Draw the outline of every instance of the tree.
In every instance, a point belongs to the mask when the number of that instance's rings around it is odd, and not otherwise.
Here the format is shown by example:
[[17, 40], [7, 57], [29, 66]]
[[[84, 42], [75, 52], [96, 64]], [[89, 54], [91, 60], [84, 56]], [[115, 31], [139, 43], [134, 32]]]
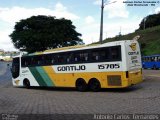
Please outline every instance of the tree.
[[148, 28], [160, 25], [160, 12], [157, 14], [148, 15], [147, 17], [143, 18], [143, 19], [140, 24], [139, 27], [140, 30], [147, 28]]
[[76, 28], [73, 24], [72, 26], [72, 22], [73, 21], [62, 18], [63, 19], [56, 19], [55, 17], [47, 16], [33, 16], [29, 18], [16, 23], [14, 30], [10, 35], [10, 36], [15, 47], [21, 50], [26, 51], [30, 53], [38, 51], [43, 51], [47, 49], [51, 49], [59, 47], [70, 46], [79, 44], [83, 44], [83, 41], [78, 37], [82, 35], [80, 33], [76, 32], [75, 28]]

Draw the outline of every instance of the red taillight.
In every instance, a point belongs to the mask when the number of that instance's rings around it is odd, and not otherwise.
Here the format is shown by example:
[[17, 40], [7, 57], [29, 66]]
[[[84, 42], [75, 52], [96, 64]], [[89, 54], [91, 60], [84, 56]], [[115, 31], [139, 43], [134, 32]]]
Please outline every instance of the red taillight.
[[130, 77], [129, 76], [129, 74], [127, 70], [126, 72], [126, 78]]

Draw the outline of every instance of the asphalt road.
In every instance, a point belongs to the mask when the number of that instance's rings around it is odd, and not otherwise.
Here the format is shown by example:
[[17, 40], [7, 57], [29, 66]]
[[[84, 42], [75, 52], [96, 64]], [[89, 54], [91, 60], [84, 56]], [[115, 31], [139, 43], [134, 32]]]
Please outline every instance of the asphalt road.
[[[11, 75], [9, 67], [6, 65], [9, 63], [0, 62], [0, 115], [4, 115], [4, 113], [9, 114], [33, 114], [31, 115], [38, 114], [44, 115], [61, 114], [100, 114], [160, 114], [160, 70], [144, 70], [143, 73], [144, 78], [144, 82], [126, 89], [103, 89], [99, 92], [79, 92], [74, 89], [64, 88], [34, 88], [30, 89], [20, 88], [13, 87], [11, 83]], [[63, 115], [66, 119], [67, 117]], [[40, 119], [43, 117], [39, 118]]]
[[1, 62], [0, 60], [0, 88], [3, 87], [11, 87], [12, 86], [11, 82], [11, 78], [12, 79], [10, 70], [11, 66], [11, 62]]

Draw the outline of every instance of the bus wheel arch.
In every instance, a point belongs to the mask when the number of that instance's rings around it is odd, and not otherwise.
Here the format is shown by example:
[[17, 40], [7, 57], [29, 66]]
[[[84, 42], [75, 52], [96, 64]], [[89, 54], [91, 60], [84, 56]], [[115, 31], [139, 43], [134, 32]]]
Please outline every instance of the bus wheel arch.
[[87, 90], [87, 85], [86, 81], [82, 78], [78, 78], [76, 81], [75, 85], [77, 90], [83, 92]]
[[88, 83], [88, 86], [91, 91], [96, 92], [100, 90], [101, 89], [101, 85], [98, 79], [94, 78], [91, 78]]
[[23, 86], [29, 89], [30, 87], [30, 82], [26, 77], [23, 81]]

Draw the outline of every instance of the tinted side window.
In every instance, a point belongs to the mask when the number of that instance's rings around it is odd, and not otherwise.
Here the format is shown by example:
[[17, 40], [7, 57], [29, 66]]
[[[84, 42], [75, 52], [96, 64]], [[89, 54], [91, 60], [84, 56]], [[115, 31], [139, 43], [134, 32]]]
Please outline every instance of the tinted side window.
[[92, 61], [100, 61], [98, 62], [103, 61], [109, 61], [110, 57], [110, 53], [109, 48], [102, 48], [100, 49], [95, 49], [91, 50], [91, 55], [90, 56]]
[[149, 56], [148, 58], [148, 62], [151, 62], [151, 58]]
[[22, 63], [21, 62], [23, 68], [24, 67], [31, 65], [29, 64], [31, 64], [31, 60], [30, 57], [22, 57], [21, 61]]
[[59, 54], [57, 54], [56, 57], [56, 62], [59, 64], [64, 64], [66, 62], [65, 59], [65, 54], [61, 53]]
[[97, 48], [93, 49], [81, 50], [69, 52], [57, 53], [48, 54], [40, 55], [30, 56], [22, 57], [22, 67], [29, 66], [43, 66], [50, 65], [67, 64], [75, 64], [79, 63], [100, 62], [119, 61], [121, 61], [121, 46], [114, 46], [112, 47]]
[[50, 65], [54, 63], [56, 61], [52, 58], [54, 57], [53, 54], [45, 54], [47, 55], [43, 55], [44, 66], [45, 65]]
[[42, 55], [38, 55], [36, 56], [32, 56], [22, 57], [22, 67], [33, 66], [40, 66], [44, 64], [44, 57]]
[[116, 47], [111, 47], [111, 59], [114, 60], [121, 60], [121, 51], [120, 46], [114, 46]]
[[144, 57], [142, 57], [142, 61], [145, 62], [146, 60], [146, 58]]
[[91, 59], [94, 61], [98, 61], [100, 58], [100, 51], [98, 50], [93, 50], [91, 53]]
[[71, 63], [75, 62], [74, 59], [74, 53], [70, 52], [69, 52], [64, 55], [66, 56], [65, 59], [66, 63]]
[[114, 61], [121, 61], [121, 46], [114, 46], [112, 47], [100, 48], [96, 49], [98, 48], [94, 49], [92, 49], [91, 52], [91, 58], [94, 63], [94, 61], [97, 62], [107, 61], [105, 62]]
[[44, 65], [44, 59], [43, 55], [40, 55], [36, 56], [36, 59], [37, 65], [41, 65], [39, 66]]
[[74, 55], [74, 61], [78, 63], [79, 62], [87, 62], [89, 59], [89, 53], [85, 51], [78, 51], [80, 52], [76, 52]]

